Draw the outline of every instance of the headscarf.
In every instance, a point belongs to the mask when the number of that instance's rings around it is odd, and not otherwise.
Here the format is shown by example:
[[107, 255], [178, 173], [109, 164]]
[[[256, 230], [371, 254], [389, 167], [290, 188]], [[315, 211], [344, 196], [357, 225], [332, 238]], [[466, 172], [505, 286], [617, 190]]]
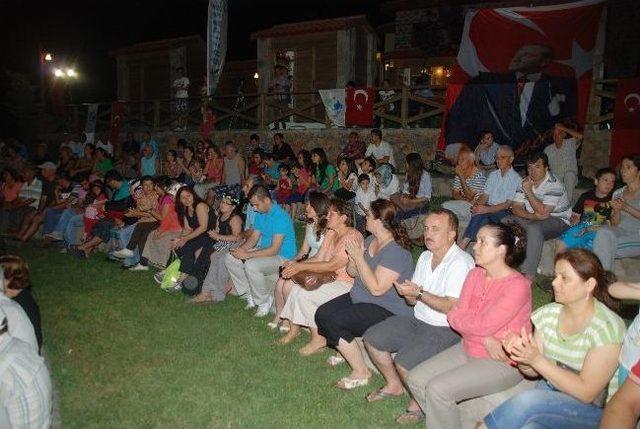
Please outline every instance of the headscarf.
[[394, 172], [394, 168], [391, 164], [387, 163], [383, 163], [378, 166], [375, 172], [380, 174], [380, 180], [379, 184], [381, 188], [387, 188], [390, 184], [393, 178]]

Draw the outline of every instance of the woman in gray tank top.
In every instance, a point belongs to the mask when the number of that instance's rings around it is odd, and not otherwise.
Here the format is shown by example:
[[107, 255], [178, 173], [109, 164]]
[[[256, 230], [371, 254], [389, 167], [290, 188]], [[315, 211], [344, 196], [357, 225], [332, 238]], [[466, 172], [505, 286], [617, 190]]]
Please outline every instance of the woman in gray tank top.
[[228, 186], [239, 186], [244, 180], [245, 160], [237, 152], [237, 148], [233, 142], [229, 141], [225, 143], [224, 172], [224, 184]]

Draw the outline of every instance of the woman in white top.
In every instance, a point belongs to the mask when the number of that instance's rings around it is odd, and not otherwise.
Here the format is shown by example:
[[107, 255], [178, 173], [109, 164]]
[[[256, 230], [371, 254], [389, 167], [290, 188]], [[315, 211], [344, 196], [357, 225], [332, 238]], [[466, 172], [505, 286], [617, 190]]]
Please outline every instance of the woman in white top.
[[374, 175], [376, 180], [375, 187], [376, 197], [380, 199], [390, 199], [392, 195], [396, 194], [399, 190], [399, 181], [396, 175], [394, 174], [395, 170], [391, 164], [387, 163], [383, 163], [378, 166]]
[[[330, 203], [329, 198], [326, 194], [319, 192], [311, 191], [308, 196], [308, 200], [305, 206], [305, 216], [307, 220], [304, 239], [303, 243], [297, 255], [290, 261], [286, 261], [283, 265], [284, 268], [293, 263], [307, 259], [316, 260], [323, 260], [322, 244], [325, 238], [327, 222], [327, 215]], [[291, 281], [280, 277], [276, 284], [274, 292], [276, 311], [272, 321], [268, 323], [268, 327], [273, 330], [279, 327], [281, 332], [288, 332], [290, 328], [287, 320], [280, 326], [282, 321], [280, 316], [286, 300], [291, 288]]]
[[424, 168], [424, 164], [421, 156], [417, 153], [411, 153], [406, 156], [406, 178], [403, 187], [402, 193], [394, 195], [391, 199], [402, 209], [398, 216], [402, 219], [408, 219], [415, 216], [427, 213], [429, 208], [429, 203], [432, 193], [432, 187], [431, 176]]

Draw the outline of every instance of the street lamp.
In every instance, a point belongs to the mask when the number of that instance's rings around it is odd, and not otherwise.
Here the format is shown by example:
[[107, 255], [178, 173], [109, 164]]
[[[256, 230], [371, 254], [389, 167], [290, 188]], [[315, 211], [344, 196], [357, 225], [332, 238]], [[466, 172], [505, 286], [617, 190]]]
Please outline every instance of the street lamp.
[[45, 53], [44, 56], [44, 60], [48, 62], [54, 61], [53, 60], [53, 55], [50, 53]]
[[60, 78], [64, 77], [65, 75], [65, 73], [59, 68], [55, 68], [53, 71], [55, 77]]
[[72, 77], [77, 77], [77, 75], [76, 71], [72, 68], [68, 68], [66, 71], [66, 75], [69, 77], [74, 78]]

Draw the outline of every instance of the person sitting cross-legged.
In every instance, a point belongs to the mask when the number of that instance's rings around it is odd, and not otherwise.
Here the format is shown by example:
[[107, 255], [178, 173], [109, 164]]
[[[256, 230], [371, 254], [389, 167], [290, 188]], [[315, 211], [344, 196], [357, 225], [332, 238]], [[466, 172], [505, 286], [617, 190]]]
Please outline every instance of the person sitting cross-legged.
[[509, 215], [509, 208], [521, 183], [522, 179], [518, 173], [513, 169], [512, 164], [514, 160], [514, 153], [512, 148], [507, 145], [499, 147], [495, 158], [498, 169], [491, 172], [487, 179], [484, 190], [471, 207], [472, 216], [460, 242], [460, 247], [465, 250], [470, 242], [475, 240], [476, 235], [479, 229], [489, 221], [498, 222], [503, 218]]
[[[417, 365], [460, 341], [460, 336], [451, 329], [445, 315], [455, 305], [468, 272], [474, 267], [473, 258], [456, 245], [457, 219], [453, 213], [445, 209], [431, 211], [425, 220], [424, 239], [427, 251], [423, 252], [418, 261], [411, 281], [396, 285], [397, 292], [409, 303], [414, 306], [414, 314], [410, 316], [393, 316], [369, 328], [362, 337], [371, 358], [385, 379], [386, 385], [370, 393], [366, 399], [372, 402], [402, 395], [405, 390], [404, 384], [407, 373]], [[420, 420], [424, 415], [413, 398], [405, 411], [397, 420], [400, 424]], [[390, 355], [397, 352], [395, 359]]]
[[540, 151], [529, 156], [527, 160], [527, 168], [528, 176], [523, 179], [520, 187], [516, 193], [511, 208], [513, 215], [504, 218], [502, 222], [517, 222], [526, 229], [527, 237], [527, 243], [526, 256], [520, 268], [522, 273], [530, 279], [534, 279], [541, 258], [544, 241], [559, 237], [568, 228], [569, 218], [571, 214], [571, 206], [563, 185], [549, 170], [548, 157]]
[[261, 185], [256, 185], [249, 191], [248, 198], [250, 203], [257, 212], [253, 224], [253, 228], [247, 240], [239, 247], [230, 251], [226, 258], [226, 265], [238, 295], [244, 296], [247, 301], [247, 310], [257, 305], [256, 317], [263, 317], [267, 315], [273, 303], [273, 289], [277, 280], [280, 266], [286, 261], [294, 257], [296, 253], [295, 233], [291, 217], [276, 202], [272, 200], [268, 189]]

